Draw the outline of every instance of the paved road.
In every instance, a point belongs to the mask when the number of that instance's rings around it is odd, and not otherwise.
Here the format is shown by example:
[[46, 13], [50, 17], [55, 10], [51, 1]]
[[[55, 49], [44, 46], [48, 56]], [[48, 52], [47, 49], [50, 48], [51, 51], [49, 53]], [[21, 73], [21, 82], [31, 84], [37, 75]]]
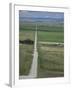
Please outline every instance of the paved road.
[[31, 67], [29, 74], [29, 75], [24, 76], [26, 75], [20, 76], [19, 77], [20, 79], [24, 79], [35, 78], [37, 77], [37, 66], [38, 62], [37, 64], [38, 57], [37, 46], [37, 24], [36, 26], [35, 39], [34, 48], [34, 52], [33, 59]]

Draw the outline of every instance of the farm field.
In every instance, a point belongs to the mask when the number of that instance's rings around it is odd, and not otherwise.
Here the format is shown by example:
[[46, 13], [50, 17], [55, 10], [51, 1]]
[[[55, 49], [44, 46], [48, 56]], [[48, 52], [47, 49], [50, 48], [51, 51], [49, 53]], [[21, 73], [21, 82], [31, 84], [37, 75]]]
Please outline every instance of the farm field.
[[53, 11], [48, 11], [44, 10], [38, 11], [33, 11], [34, 9], [30, 11], [30, 8], [28, 11], [28, 9], [26, 10], [19, 10], [19, 78], [21, 79], [38, 78], [51, 78], [60, 77], [64, 77], [64, 12], [60, 12], [55, 10]]
[[[19, 75], [28, 75], [31, 67], [33, 56], [33, 52], [34, 46], [33, 45], [23, 44], [19, 44]], [[21, 30], [19, 33], [19, 40], [25, 40], [29, 38], [29, 39], [34, 40], [34, 32], [32, 31], [25, 31]]]
[[[64, 45], [61, 43], [64, 43], [64, 32], [59, 30], [60, 31], [54, 31], [54, 28], [51, 27], [51, 29], [49, 26], [48, 30], [50, 31], [45, 30], [47, 31], [41, 30], [39, 30], [38, 33], [38, 78], [42, 78], [53, 77], [63, 77], [64, 75]], [[57, 44], [58, 43], [60, 44]]]
[[[55, 77], [63, 77], [64, 75], [64, 45], [60, 45], [52, 44], [50, 43], [64, 43], [64, 34], [63, 25], [61, 26], [50, 26], [46, 24], [45, 26], [41, 26], [43, 25], [39, 26], [38, 24], [37, 31], [38, 35], [37, 38], [37, 42], [38, 58], [38, 66], [37, 73], [38, 71], [37, 76], [39, 78]], [[31, 67], [33, 57], [34, 45], [30, 45], [24, 44], [25, 45], [19, 44], [19, 60], [20, 58], [19, 63], [19, 75], [28, 75]], [[34, 41], [35, 31], [35, 24], [26, 24], [28, 23], [22, 25], [21, 23], [19, 34], [19, 40], [25, 40], [29, 38], [29, 39]], [[49, 42], [50, 44], [47, 43]]]
[[53, 32], [55, 31], [52, 32], [48, 31], [50, 32], [46, 31], [38, 31], [38, 40], [44, 42], [64, 42], [64, 35], [63, 34], [65, 33], [61, 32]]
[[49, 45], [45, 46], [41, 44], [39, 44], [38, 47], [38, 78], [42, 77], [40, 78], [54, 77], [60, 77], [64, 76], [64, 51], [63, 47], [57, 46], [49, 46], [51, 45], [47, 46]]

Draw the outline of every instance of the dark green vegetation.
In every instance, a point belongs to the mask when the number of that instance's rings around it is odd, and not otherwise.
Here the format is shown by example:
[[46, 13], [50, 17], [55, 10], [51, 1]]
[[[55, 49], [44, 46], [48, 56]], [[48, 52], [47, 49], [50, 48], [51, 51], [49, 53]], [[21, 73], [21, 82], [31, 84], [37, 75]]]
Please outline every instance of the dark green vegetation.
[[[19, 75], [28, 75], [31, 67], [33, 55], [33, 47], [35, 46], [31, 45], [23, 44], [19, 44]], [[19, 35], [19, 40], [25, 40], [29, 38], [29, 39], [34, 40], [34, 32], [32, 31], [26, 31], [20, 30]]]
[[63, 34], [65, 33], [61, 32], [53, 32], [55, 31], [51, 32], [45, 31], [46, 32], [42, 31], [39, 31], [38, 34], [39, 37], [38, 38], [39, 41], [46, 42], [63, 42], [64, 41], [63, 38], [64, 40], [64, 35]]
[[64, 29], [63, 24], [56, 24], [50, 25], [46, 23], [27, 23], [21, 23], [19, 29], [22, 30], [27, 30], [25, 31], [29, 30], [34, 31], [36, 26], [36, 24], [37, 24], [37, 30], [40, 31], [44, 31], [45, 32], [46, 31], [51, 32], [55, 31], [53, 32], [64, 32]]
[[46, 32], [44, 31], [53, 32], [63, 32], [63, 28], [64, 30], [63, 25], [59, 25], [55, 24], [57, 25], [38, 25], [38, 29], [39, 31], [43, 31]]
[[20, 26], [19, 29], [21, 31], [34, 31], [35, 29], [35, 25], [37, 24], [29, 23], [22, 23], [18, 26]]

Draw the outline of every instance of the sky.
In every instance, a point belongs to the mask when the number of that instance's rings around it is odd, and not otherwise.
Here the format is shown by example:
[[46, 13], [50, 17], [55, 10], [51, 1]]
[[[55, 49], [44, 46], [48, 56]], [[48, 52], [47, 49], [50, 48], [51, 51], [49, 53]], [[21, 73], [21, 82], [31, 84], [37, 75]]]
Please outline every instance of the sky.
[[61, 20], [62, 19], [63, 21], [64, 17], [64, 13], [60, 12], [52, 12], [38, 11], [30, 11], [20, 10], [19, 12], [19, 16], [20, 20], [27, 20], [25, 19], [29, 20], [33, 19], [32, 20], [38, 19], [36, 20], [40, 20], [43, 19], [41, 20], [47, 19], [45, 20], [50, 19], [57, 19]]
[[31, 18], [52, 18], [50, 17], [55, 18], [63, 18], [64, 17], [63, 13], [59, 12], [47, 12], [35, 11], [28, 11], [20, 10], [19, 13], [20, 17], [28, 18], [26, 17]]

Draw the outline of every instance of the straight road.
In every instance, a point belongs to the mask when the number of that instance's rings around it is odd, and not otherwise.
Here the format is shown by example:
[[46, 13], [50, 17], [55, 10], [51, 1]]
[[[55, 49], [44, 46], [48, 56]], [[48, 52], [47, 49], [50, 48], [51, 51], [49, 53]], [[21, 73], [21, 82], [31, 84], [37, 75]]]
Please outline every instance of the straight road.
[[37, 24], [36, 26], [35, 37], [34, 50], [33, 60], [32, 63], [29, 75], [24, 76], [26, 75], [20, 76], [19, 77], [20, 79], [24, 79], [35, 78], [37, 77], [37, 68], [38, 60], [37, 62], [38, 58], [37, 45]]

